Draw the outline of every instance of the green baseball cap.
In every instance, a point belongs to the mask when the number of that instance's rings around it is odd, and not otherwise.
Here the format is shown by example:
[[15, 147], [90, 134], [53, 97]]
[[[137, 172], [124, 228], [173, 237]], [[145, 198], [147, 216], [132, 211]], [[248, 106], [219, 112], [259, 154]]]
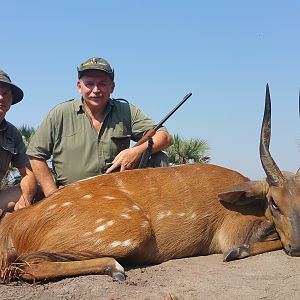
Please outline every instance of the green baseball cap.
[[103, 58], [93, 57], [84, 62], [77, 68], [78, 74], [78, 78], [81, 78], [83, 74], [84, 71], [89, 70], [99, 70], [107, 73], [112, 80], [114, 80], [114, 71], [111, 67], [109, 63], [104, 59]]
[[11, 89], [12, 89], [12, 93], [13, 97], [12, 105], [17, 103], [21, 101], [23, 98], [24, 94], [22, 90], [19, 87], [12, 83], [10, 78], [7, 73], [6, 73], [2, 70], [0, 70], [0, 82], [6, 83], [6, 84], [10, 85]]

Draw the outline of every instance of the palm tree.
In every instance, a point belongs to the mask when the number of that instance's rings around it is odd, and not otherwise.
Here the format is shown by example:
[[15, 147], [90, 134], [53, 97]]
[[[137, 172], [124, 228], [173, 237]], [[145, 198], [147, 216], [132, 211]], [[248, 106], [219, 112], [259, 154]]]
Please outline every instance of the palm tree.
[[22, 136], [23, 140], [24, 143], [26, 148], [28, 147], [29, 143], [31, 138], [35, 132], [35, 128], [33, 127], [31, 127], [27, 125], [23, 124], [24, 125], [20, 125], [22, 126], [18, 128]]
[[188, 139], [190, 140], [182, 139], [177, 133], [173, 137], [174, 141], [173, 145], [166, 149], [167, 155], [168, 153], [170, 163], [175, 165], [179, 164], [198, 163], [207, 163], [210, 161], [209, 150], [209, 146], [205, 140], [191, 138], [193, 139]]

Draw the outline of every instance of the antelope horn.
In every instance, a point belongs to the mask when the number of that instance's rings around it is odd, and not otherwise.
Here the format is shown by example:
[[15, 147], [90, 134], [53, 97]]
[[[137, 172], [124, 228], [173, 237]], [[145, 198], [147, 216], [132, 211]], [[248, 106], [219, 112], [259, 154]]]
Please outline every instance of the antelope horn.
[[265, 108], [264, 113], [261, 131], [260, 142], [260, 158], [264, 169], [267, 176], [267, 180], [270, 185], [281, 186], [285, 180], [280, 170], [271, 156], [269, 149], [271, 130], [271, 102], [270, 97], [269, 86], [267, 83], [266, 87]]
[[[299, 104], [298, 102], [299, 114], [299, 119], [300, 117], [300, 88], [299, 91], [299, 102], [298, 100]], [[296, 174], [296, 176], [300, 178], [300, 168], [299, 168]]]

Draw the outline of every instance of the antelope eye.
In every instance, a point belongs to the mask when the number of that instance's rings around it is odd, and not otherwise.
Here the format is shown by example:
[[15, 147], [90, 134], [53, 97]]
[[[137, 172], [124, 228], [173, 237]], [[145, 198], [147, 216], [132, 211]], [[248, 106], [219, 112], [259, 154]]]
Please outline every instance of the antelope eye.
[[271, 208], [271, 210], [280, 212], [280, 209], [279, 208], [273, 199], [271, 199], [269, 203], [271, 204], [269, 204]]

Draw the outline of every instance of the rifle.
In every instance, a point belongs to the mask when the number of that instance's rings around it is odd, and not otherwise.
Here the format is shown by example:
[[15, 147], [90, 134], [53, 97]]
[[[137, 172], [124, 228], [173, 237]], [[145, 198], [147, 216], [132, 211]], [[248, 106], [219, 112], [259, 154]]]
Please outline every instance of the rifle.
[[[157, 130], [163, 126], [164, 122], [166, 122], [170, 117], [186, 100], [192, 96], [192, 93], [188, 93], [182, 100], [172, 111], [168, 113], [166, 117], [165, 117], [152, 129], [148, 130], [146, 134], [132, 147], [134, 147], [138, 146], [148, 141], [148, 147], [144, 152], [140, 162], [138, 168], [144, 168], [151, 154], [152, 148], [153, 143], [152, 138], [155, 134]], [[111, 163], [106, 166], [106, 167], [102, 169], [102, 174], [103, 173], [113, 164]], [[117, 169], [112, 172], [116, 171], [120, 171]]]
[[152, 129], [148, 130], [146, 134], [132, 147], [135, 147], [142, 144], [147, 141], [149, 137], [153, 137], [157, 130], [163, 126], [163, 122], [164, 124], [176, 110], [190, 97], [192, 96], [192, 93], [188, 93], [178, 105], [165, 117]]
[[192, 93], [188, 93], [183, 99], [171, 112], [156, 125], [154, 129], [150, 129], [134, 146], [134, 147], [139, 145], [143, 143], [147, 140], [148, 140], [148, 146], [146, 150], [144, 152], [138, 166], [138, 169], [145, 168], [152, 152], [153, 142], [152, 138], [155, 134], [156, 132], [171, 115], [192, 95]]

